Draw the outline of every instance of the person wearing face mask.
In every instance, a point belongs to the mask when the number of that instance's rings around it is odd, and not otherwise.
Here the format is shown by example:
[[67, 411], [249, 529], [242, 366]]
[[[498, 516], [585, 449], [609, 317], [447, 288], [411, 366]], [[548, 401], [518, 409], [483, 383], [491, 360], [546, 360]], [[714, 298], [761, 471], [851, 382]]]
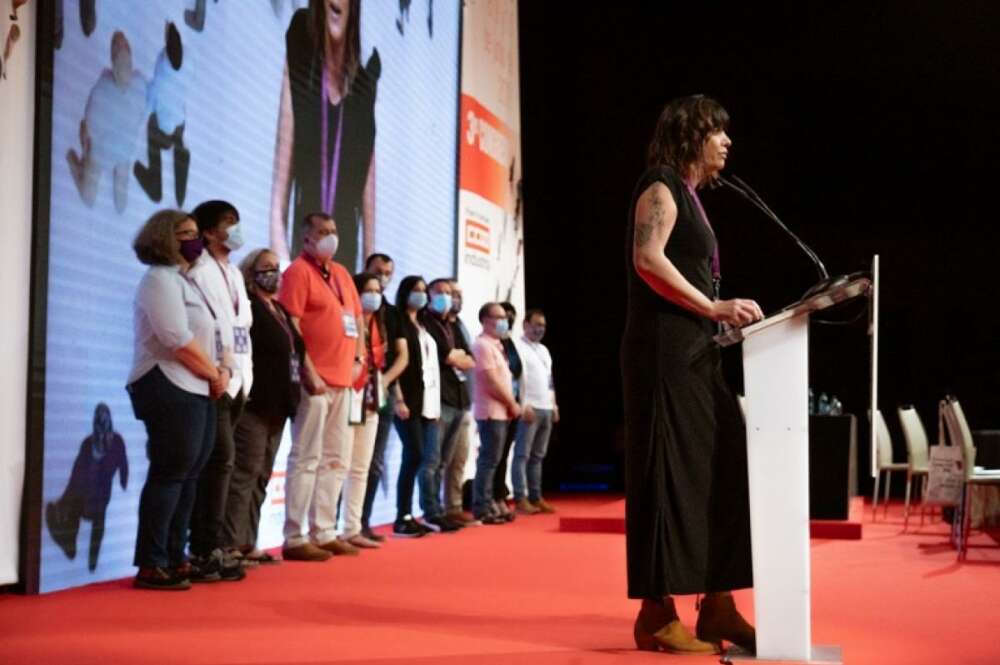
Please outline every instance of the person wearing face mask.
[[343, 540], [359, 548], [379, 548], [385, 538], [367, 538], [362, 525], [362, 514], [373, 453], [380, 421], [380, 410], [387, 401], [385, 390], [386, 383], [394, 381], [396, 375], [382, 374], [386, 364], [387, 336], [382, 317], [383, 299], [381, 281], [372, 274], [360, 273], [353, 278], [359, 292], [364, 316], [366, 333], [367, 371], [353, 384], [352, 405], [350, 419], [353, 443], [350, 453], [349, 469], [342, 491]]
[[[478, 525], [478, 521], [468, 515], [463, 509], [463, 487], [472, 434], [475, 423], [472, 413], [470, 401], [464, 408], [452, 448], [449, 457], [442, 457], [444, 493], [446, 517], [454, 522], [467, 525]], [[456, 332], [456, 339], [460, 338], [465, 349], [471, 349], [472, 341], [469, 331], [460, 317], [463, 307], [463, 292], [459, 283], [452, 279], [452, 307], [446, 318]], [[465, 390], [468, 396], [474, 395], [474, 358], [471, 358], [473, 368], [463, 372]]]
[[134, 361], [126, 383], [136, 419], [143, 421], [148, 437], [146, 450], [150, 462], [140, 500], [134, 564], [139, 567], [135, 587], [162, 590], [190, 589], [191, 568], [185, 554], [189, 521], [194, 504], [198, 476], [211, 451], [216, 431], [215, 399], [226, 391], [231, 369], [223, 365], [216, 344], [216, 312], [187, 273], [192, 262], [203, 252], [196, 223], [186, 212], [165, 209], [153, 215], [138, 233], [132, 245], [139, 260], [149, 267], [139, 285], [135, 300], [135, 338]]
[[300, 369], [305, 347], [300, 335], [291, 324], [290, 316], [276, 298], [281, 279], [277, 255], [266, 249], [258, 249], [247, 255], [240, 264], [243, 281], [249, 296], [253, 322], [250, 328], [254, 380], [246, 406], [234, 429], [235, 459], [227, 500], [223, 530], [225, 547], [240, 553], [245, 563], [276, 563], [277, 559], [256, 547], [261, 510], [272, 473], [275, 458], [287, 420], [295, 414], [300, 398]]
[[476, 465], [476, 473], [473, 483], [473, 515], [485, 525], [503, 524], [509, 521], [499, 510], [494, 498], [494, 478], [510, 425], [520, 414], [520, 406], [513, 392], [513, 377], [501, 340], [509, 334], [509, 325], [506, 313], [499, 303], [487, 303], [480, 309], [479, 318], [484, 332], [475, 340], [472, 348], [475, 361], [475, 388], [474, 411], [480, 437], [480, 447]]
[[407, 346], [409, 361], [392, 390], [395, 414], [394, 424], [402, 444], [402, 458], [397, 483], [397, 514], [392, 533], [399, 537], [420, 537], [432, 531], [450, 530], [433, 523], [423, 523], [412, 517], [412, 505], [415, 482], [425, 451], [436, 449], [441, 406], [440, 395], [440, 380], [436, 343], [427, 331], [418, 315], [428, 304], [427, 285], [421, 276], [407, 276], [401, 283], [397, 292], [396, 306], [400, 313], [396, 330], [389, 336], [395, 339], [404, 339]]
[[522, 415], [517, 428], [514, 456], [511, 472], [516, 508], [522, 514], [551, 513], [556, 511], [542, 496], [542, 467], [553, 425], [559, 421], [559, 413], [555, 397], [552, 359], [548, 349], [542, 342], [546, 329], [546, 317], [541, 309], [531, 309], [526, 313], [523, 325], [524, 333], [518, 343], [523, 366], [521, 398]]
[[202, 203], [192, 211], [205, 245], [205, 252], [193, 263], [189, 274], [217, 313], [219, 340], [226, 363], [233, 371], [226, 393], [220, 396], [216, 404], [217, 424], [215, 445], [199, 479], [196, 503], [192, 517], [190, 546], [195, 580], [203, 575], [209, 581], [218, 576], [225, 580], [235, 581], [245, 577], [235, 552], [226, 552], [223, 534], [227, 498], [236, 454], [234, 432], [253, 382], [252, 352], [249, 331], [252, 321], [252, 312], [241, 271], [229, 261], [229, 255], [243, 246], [238, 210], [229, 202], [218, 200], [210, 200]]
[[[389, 399], [380, 411], [378, 423], [361, 516], [361, 535], [372, 541], [383, 542], [386, 538], [371, 529], [370, 522], [375, 498], [380, 485], [385, 489], [388, 485], [385, 463], [385, 451], [394, 417], [394, 408], [393, 399]], [[395, 381], [405, 368], [408, 362], [408, 350], [405, 338], [399, 335], [398, 316], [397, 308], [386, 297], [382, 297], [378, 315], [387, 336], [387, 367], [383, 378], [386, 389], [391, 392]], [[394, 271], [394, 262], [387, 254], [375, 253], [368, 257], [365, 264], [365, 271], [378, 279], [383, 295], [391, 282]]]
[[306, 349], [303, 370], [302, 394], [292, 428], [293, 440], [288, 459], [285, 490], [286, 500], [283, 558], [304, 561], [324, 561], [332, 555], [358, 554], [357, 548], [336, 536], [337, 503], [352, 442], [349, 419], [350, 388], [367, 370], [366, 330], [360, 298], [350, 273], [333, 259], [338, 247], [337, 224], [327, 213], [309, 213], [303, 220], [303, 251], [283, 274], [278, 299], [291, 316], [293, 325], [302, 336]]
[[[507, 501], [510, 491], [506, 483], [508, 462], [520, 419], [514, 418], [507, 430], [496, 471], [494, 475], [494, 500], [497, 512], [508, 521], [513, 521], [515, 514], [508, 508]], [[523, 363], [518, 349], [512, 337], [517, 315], [515, 307], [509, 302], [503, 302], [499, 305], [504, 309], [507, 319], [507, 326], [505, 334], [500, 338], [512, 377], [512, 389], [516, 400], [520, 403], [522, 399], [522, 385]]]
[[470, 400], [466, 385], [465, 373], [475, 367], [475, 363], [460, 330], [449, 318], [453, 305], [452, 279], [438, 278], [429, 283], [430, 301], [421, 318], [427, 331], [434, 339], [437, 349], [440, 381], [441, 411], [439, 422], [439, 436], [434, 446], [425, 448], [418, 476], [421, 490], [421, 505], [425, 522], [440, 527], [442, 531], [450, 531], [465, 525], [465, 520], [453, 520], [446, 515], [441, 495], [443, 474], [453, 455], [464, 413], [470, 407]]

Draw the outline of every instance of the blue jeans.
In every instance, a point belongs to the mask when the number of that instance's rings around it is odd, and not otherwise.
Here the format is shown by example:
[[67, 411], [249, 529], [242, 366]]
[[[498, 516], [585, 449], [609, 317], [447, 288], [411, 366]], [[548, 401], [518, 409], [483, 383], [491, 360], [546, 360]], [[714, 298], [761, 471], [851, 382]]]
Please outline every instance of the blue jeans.
[[207, 397], [187, 392], [177, 387], [156, 367], [128, 387], [135, 416], [144, 422], [148, 434], [147, 453], [150, 463], [139, 506], [139, 519], [134, 565], [142, 567], [171, 567], [183, 564], [190, 519], [195, 499], [198, 477], [213, 449], [217, 421], [214, 402]]
[[414, 488], [418, 471], [421, 466], [423, 451], [437, 447], [438, 431], [438, 421], [412, 415], [407, 421], [395, 416], [394, 423], [402, 445], [401, 463], [397, 483], [397, 523], [412, 513], [412, 507]]
[[493, 501], [493, 491], [494, 475], [502, 453], [509, 421], [505, 420], [477, 420], [478, 429], [480, 437], [480, 446], [476, 464], [476, 472], [473, 484], [473, 512], [476, 517], [482, 517], [490, 513], [490, 508]]
[[518, 426], [514, 450], [514, 458], [512, 468], [512, 480], [515, 499], [520, 500], [526, 497], [534, 503], [541, 499], [542, 479], [542, 467], [552, 430], [553, 410], [534, 409], [535, 421], [529, 424], [522, 418]]
[[421, 464], [418, 475], [420, 491], [420, 505], [425, 518], [441, 516], [444, 512], [441, 496], [443, 469], [445, 463], [451, 458], [463, 414], [461, 410], [442, 404], [441, 409], [441, 416], [438, 422], [438, 435], [433, 442], [425, 438]]

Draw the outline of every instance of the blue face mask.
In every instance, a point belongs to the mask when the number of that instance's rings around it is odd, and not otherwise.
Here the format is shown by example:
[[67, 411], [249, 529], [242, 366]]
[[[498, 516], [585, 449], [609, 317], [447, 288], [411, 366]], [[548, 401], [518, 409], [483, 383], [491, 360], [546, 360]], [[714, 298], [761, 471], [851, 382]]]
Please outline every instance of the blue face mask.
[[508, 319], [503, 319], [498, 321], [497, 321], [495, 329], [498, 337], [504, 337], [508, 334], [510, 329]]
[[365, 292], [361, 294], [361, 304], [364, 312], [371, 313], [377, 311], [381, 306], [383, 297], [381, 293], [373, 292]]
[[439, 315], [447, 314], [452, 309], [452, 298], [451, 294], [437, 293], [431, 297], [430, 304], [430, 308]]
[[418, 292], [414, 291], [409, 294], [407, 302], [409, 308], [420, 310], [424, 308], [428, 302], [428, 298], [426, 292]]

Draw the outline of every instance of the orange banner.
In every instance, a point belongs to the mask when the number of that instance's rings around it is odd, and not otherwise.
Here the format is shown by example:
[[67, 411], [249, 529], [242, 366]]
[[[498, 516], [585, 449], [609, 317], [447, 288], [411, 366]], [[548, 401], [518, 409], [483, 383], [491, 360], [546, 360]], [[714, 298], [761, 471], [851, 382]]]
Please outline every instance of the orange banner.
[[508, 209], [513, 198], [513, 186], [511, 182], [511, 170], [514, 157], [512, 132], [506, 125], [473, 97], [463, 94], [461, 102], [460, 165], [460, 188], [474, 193]]

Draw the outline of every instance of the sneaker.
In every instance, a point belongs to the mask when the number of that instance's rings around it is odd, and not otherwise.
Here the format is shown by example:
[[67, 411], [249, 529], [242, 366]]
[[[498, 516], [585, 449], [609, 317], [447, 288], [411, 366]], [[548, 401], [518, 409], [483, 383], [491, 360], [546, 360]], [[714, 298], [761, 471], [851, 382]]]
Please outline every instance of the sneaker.
[[332, 553], [322, 549], [311, 543], [304, 543], [304, 544], [292, 547], [284, 547], [282, 550], [282, 559], [294, 561], [323, 562], [330, 559], [333, 555]]
[[220, 580], [233, 582], [245, 579], [246, 573], [241, 563], [240, 559], [228, 552], [224, 552], [220, 549], [215, 549], [209, 556], [213, 561], [217, 562], [217, 568]]
[[346, 539], [346, 541], [357, 548], [366, 549], [379, 549], [382, 545], [380, 542], [370, 539], [360, 533]]
[[530, 503], [526, 498], [522, 497], [516, 501], [516, 512], [528, 515], [533, 515], [542, 512], [539, 508]]
[[556, 512], [556, 509], [550, 504], [543, 499], [545, 498], [541, 498], [536, 501], [531, 503], [542, 513], [551, 514]]
[[408, 516], [402, 520], [397, 520], [393, 526], [393, 535], [397, 537], [417, 538], [425, 536], [429, 530], [411, 517]]
[[427, 527], [438, 532], [447, 533], [453, 533], [463, 528], [455, 523], [452, 522], [442, 515], [438, 515], [428, 518], [424, 518], [424, 522]]
[[209, 583], [221, 581], [221, 559], [216, 559], [210, 555], [206, 556], [202, 556], [192, 555], [188, 563], [188, 579], [193, 583]]
[[320, 548], [329, 552], [336, 556], [341, 556], [345, 555], [352, 556], [356, 556], [360, 553], [360, 549], [345, 540], [337, 538], [317, 546]]
[[506, 524], [507, 520], [502, 517], [498, 515], [486, 514], [479, 517], [479, 522], [483, 525], [495, 525]]
[[134, 580], [134, 587], [143, 589], [173, 591], [189, 590], [191, 586], [190, 581], [176, 571], [161, 567], [141, 567]]
[[368, 527], [362, 528], [362, 529], [362, 530], [360, 535], [369, 540], [377, 543], [381, 543], [386, 541], [386, 536], [374, 532]]

